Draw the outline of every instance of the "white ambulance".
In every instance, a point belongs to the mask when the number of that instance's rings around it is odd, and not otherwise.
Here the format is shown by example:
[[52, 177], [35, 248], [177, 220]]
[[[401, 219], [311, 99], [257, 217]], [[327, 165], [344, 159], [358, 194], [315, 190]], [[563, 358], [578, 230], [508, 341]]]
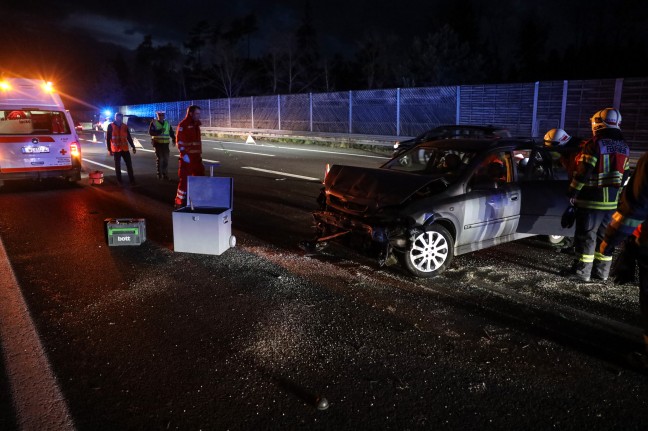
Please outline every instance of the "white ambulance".
[[0, 181], [24, 179], [36, 179], [56, 177], [78, 182], [81, 177], [81, 151], [78, 137], [71, 117], [51, 83], [36, 79], [9, 78], [5, 79], [0, 78]]

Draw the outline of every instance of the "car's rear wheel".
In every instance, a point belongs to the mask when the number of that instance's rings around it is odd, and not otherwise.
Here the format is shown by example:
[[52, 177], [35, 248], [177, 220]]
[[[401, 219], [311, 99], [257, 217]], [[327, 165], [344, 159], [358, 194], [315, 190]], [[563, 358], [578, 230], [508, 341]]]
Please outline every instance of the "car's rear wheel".
[[404, 267], [414, 275], [418, 277], [430, 278], [440, 274], [448, 268], [454, 256], [454, 242], [450, 233], [442, 225], [434, 224], [426, 227], [424, 231], [416, 235], [406, 252], [402, 256]]
[[556, 245], [562, 243], [565, 238], [565, 236], [559, 235], [549, 235], [548, 238], [549, 242]]

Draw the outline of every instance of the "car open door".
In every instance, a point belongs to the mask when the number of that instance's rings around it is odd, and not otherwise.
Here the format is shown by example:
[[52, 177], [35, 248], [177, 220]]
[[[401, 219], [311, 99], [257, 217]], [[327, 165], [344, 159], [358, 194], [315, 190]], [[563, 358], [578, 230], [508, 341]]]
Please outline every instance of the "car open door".
[[530, 151], [518, 164], [518, 182], [520, 186], [521, 198], [520, 218], [517, 229], [518, 233], [545, 235], [551, 235], [574, 236], [574, 227], [565, 229], [561, 225], [561, 216], [569, 205], [567, 194], [570, 174], [567, 170], [569, 166], [569, 157], [573, 157], [573, 154], [557, 152], [544, 148], [537, 148]]

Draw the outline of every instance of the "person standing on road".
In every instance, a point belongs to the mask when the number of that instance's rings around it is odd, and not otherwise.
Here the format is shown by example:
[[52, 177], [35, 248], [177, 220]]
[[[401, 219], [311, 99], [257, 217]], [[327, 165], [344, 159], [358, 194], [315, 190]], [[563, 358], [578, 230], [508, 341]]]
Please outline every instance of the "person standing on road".
[[152, 139], [152, 143], [155, 150], [156, 158], [156, 167], [158, 179], [168, 180], [168, 164], [170, 152], [169, 145], [172, 141], [175, 145], [175, 133], [169, 122], [165, 120], [165, 112], [159, 110], [156, 114], [157, 118], [152, 121], [149, 127], [149, 133]]
[[576, 257], [571, 267], [560, 273], [578, 281], [589, 282], [592, 277], [605, 281], [609, 275], [612, 258], [601, 254], [598, 250], [612, 215], [617, 206], [619, 191], [629, 176], [629, 149], [620, 130], [621, 114], [616, 108], [606, 108], [595, 113], [591, 120], [593, 137], [585, 143], [576, 158], [576, 168], [567, 193], [571, 203], [576, 209], [574, 246]]
[[107, 126], [106, 137], [106, 142], [109, 153], [114, 159], [116, 177], [119, 184], [122, 184], [121, 161], [123, 157], [126, 165], [130, 183], [131, 185], [135, 184], [131, 157], [129, 150], [129, 144], [132, 149], [134, 154], [136, 154], [136, 150], [134, 143], [127, 126], [123, 122], [123, 115], [116, 112], [114, 121]]
[[205, 172], [201, 157], [202, 151], [200, 124], [201, 126], [200, 117], [201, 110], [199, 106], [192, 105], [187, 108], [187, 113], [184, 119], [178, 124], [177, 133], [176, 145], [180, 153], [178, 175], [179, 181], [175, 203], [175, 209], [187, 205], [187, 180], [188, 176], [204, 176]]
[[625, 269], [625, 274], [618, 273], [614, 275], [615, 281], [621, 283], [633, 280], [635, 276], [635, 261], [639, 268], [639, 300], [644, 332], [644, 343], [648, 349], [648, 151], [642, 155], [637, 164], [635, 170], [623, 192], [617, 209], [612, 218], [599, 249], [600, 253], [611, 258], [615, 248], [625, 240], [625, 247], [620, 258], [633, 263]]

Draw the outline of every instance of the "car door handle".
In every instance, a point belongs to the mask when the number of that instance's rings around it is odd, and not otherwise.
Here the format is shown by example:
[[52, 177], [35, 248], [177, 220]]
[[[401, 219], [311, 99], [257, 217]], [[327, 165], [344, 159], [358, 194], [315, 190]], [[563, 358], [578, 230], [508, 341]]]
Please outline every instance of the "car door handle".
[[511, 195], [510, 199], [513, 201], [517, 201], [519, 197], [519, 195], [518, 194], [515, 194]]

